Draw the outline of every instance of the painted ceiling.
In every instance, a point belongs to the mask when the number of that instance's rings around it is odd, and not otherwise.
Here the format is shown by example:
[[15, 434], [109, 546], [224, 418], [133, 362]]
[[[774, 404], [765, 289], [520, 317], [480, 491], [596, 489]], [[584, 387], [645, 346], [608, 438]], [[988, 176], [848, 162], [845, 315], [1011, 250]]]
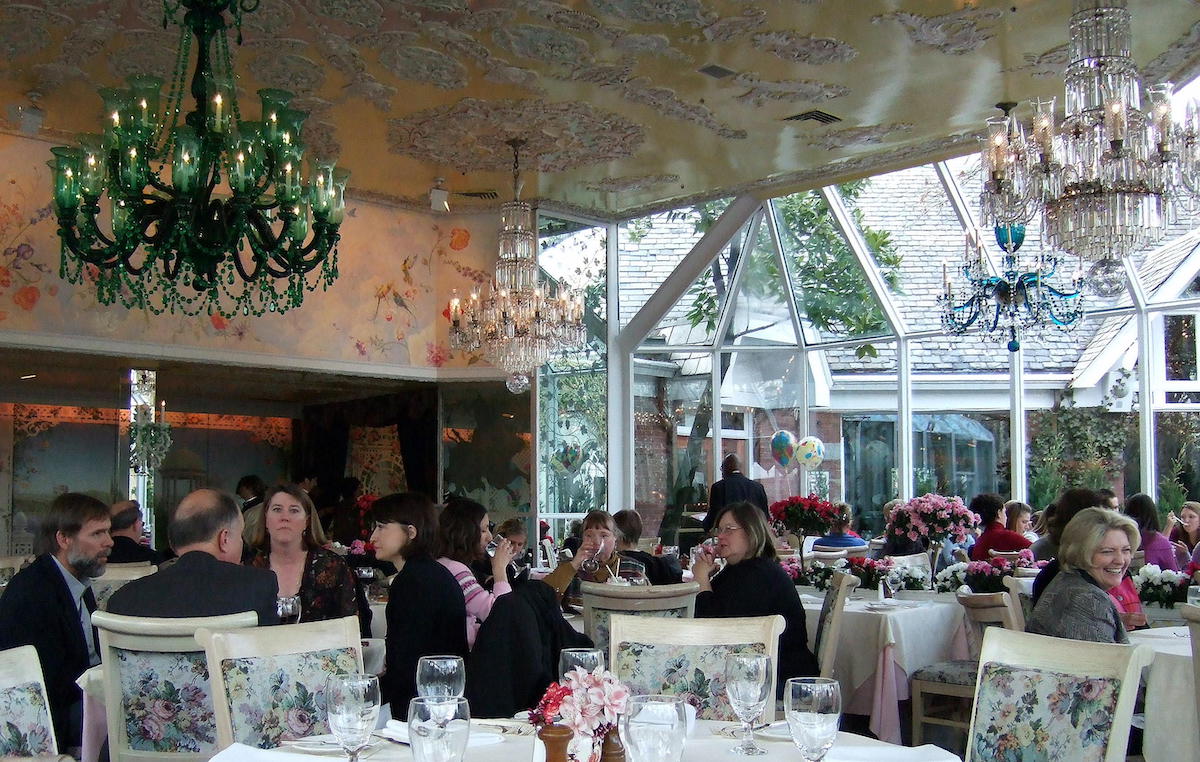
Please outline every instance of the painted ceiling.
[[[467, 192], [510, 194], [508, 138], [526, 138], [524, 196], [607, 217], [624, 217], [739, 191], [771, 194], [971, 150], [975, 135], [997, 101], [1061, 94], [1070, 0], [314, 0], [265, 0], [244, 17], [240, 47], [230, 32], [243, 114], [258, 118], [257, 88], [281, 87], [298, 93], [298, 107], [311, 111], [303, 142], [352, 171], [351, 190], [363, 197], [428, 208], [427, 190], [442, 176], [455, 210], [494, 202], [456, 194]], [[26, 0], [0, 5], [0, 128], [17, 131], [14, 106], [35, 103], [45, 112], [40, 134], [51, 140], [98, 129], [101, 105], [95, 88], [119, 85], [129, 73], [169, 74], [176, 55], [178, 30], [163, 27], [163, 7], [157, 0]], [[1152, 82], [1194, 73], [1200, 53], [1200, 0], [1130, 0], [1136, 59]], [[833, 124], [786, 119], [815, 109], [840, 118]], [[716, 65], [716, 78], [699, 70]]]

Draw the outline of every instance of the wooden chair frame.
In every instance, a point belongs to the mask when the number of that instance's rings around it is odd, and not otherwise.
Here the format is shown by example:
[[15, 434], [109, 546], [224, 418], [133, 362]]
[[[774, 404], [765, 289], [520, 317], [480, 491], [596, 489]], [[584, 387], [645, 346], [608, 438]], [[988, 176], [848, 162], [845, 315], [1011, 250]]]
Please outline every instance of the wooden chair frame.
[[[820, 678], [834, 678], [835, 663], [840, 641], [840, 631], [844, 615], [845, 604], [853, 590], [858, 587], [860, 580], [856, 576], [839, 572], [833, 573], [822, 610], [826, 615], [823, 630], [819, 619], [818, 629], [814, 637], [817, 649], [816, 654], [820, 668]], [[825, 612], [825, 605], [829, 605], [829, 611]]]
[[363, 660], [358, 616], [351, 616], [338, 619], [282, 626], [258, 627], [241, 630], [222, 630], [200, 629], [195, 634], [195, 639], [205, 651], [210, 676], [217, 729], [217, 745], [220, 750], [234, 743], [231, 712], [224, 679], [220, 664], [226, 659], [286, 655], [329, 649], [351, 648], [356, 656], [356, 671], [363, 672]]
[[782, 616], [688, 619], [650, 618], [616, 614], [611, 620], [610, 630], [609, 665], [615, 667], [618, 644], [629, 641], [670, 645], [698, 646], [749, 643], [763, 643], [772, 665], [768, 697], [759, 722], [773, 722], [775, 717], [776, 673], [778, 661], [778, 643], [786, 623]]
[[626, 586], [582, 581], [580, 585], [585, 634], [595, 642], [595, 609], [602, 609], [614, 612], [640, 612], [670, 610], [682, 607], [686, 608], [686, 619], [694, 617], [695, 600], [699, 590], [699, 583], [693, 582], [653, 586]]
[[[1128, 737], [1142, 669], [1154, 659], [1153, 649], [1145, 645], [1133, 646], [1061, 639], [1049, 636], [991, 628], [985, 634], [980, 656], [980, 669], [974, 686], [977, 693], [982, 674], [982, 666], [988, 663], [999, 663], [1013, 667], [1042, 670], [1097, 678], [1120, 679], [1120, 686], [1104, 762], [1125, 762]], [[974, 705], [964, 762], [985, 762], [972, 755], [972, 740], [976, 734]]]
[[91, 619], [99, 632], [104, 678], [104, 690], [110, 753], [112, 762], [161, 762], [165, 760], [206, 760], [212, 755], [196, 753], [170, 753], [133, 750], [129, 746], [126, 733], [119, 675], [116, 666], [118, 662], [117, 649], [145, 652], [164, 652], [185, 653], [202, 652], [195, 639], [196, 631], [204, 628], [226, 630], [257, 627], [257, 612], [250, 611], [221, 616], [178, 618], [147, 618], [119, 615], [97, 610]]
[[38, 654], [36, 648], [30, 644], [0, 651], [0, 687], [8, 687], [31, 683], [35, 683], [39, 686], [46, 709], [47, 730], [49, 735], [50, 751], [51, 755], [59, 755], [59, 749], [53, 725], [53, 719], [50, 713], [48, 697]]
[[1013, 629], [1020, 631], [1025, 631], [1025, 610], [1023, 600], [1028, 598], [1018, 578], [1014, 576], [1007, 576], [1003, 578], [1005, 586], [1008, 590], [1009, 600], [1011, 608], [1011, 618], [1014, 625]]

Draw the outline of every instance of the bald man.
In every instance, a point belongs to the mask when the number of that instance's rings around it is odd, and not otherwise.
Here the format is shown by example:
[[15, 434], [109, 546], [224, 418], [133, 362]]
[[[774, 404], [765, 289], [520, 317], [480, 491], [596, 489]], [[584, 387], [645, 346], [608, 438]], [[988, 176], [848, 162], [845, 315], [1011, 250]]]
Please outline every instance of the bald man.
[[179, 557], [176, 562], [152, 575], [131, 581], [115, 592], [109, 600], [107, 609], [110, 613], [137, 616], [171, 618], [209, 616], [255, 611], [260, 625], [278, 624], [276, 602], [279, 584], [273, 571], [241, 566], [243, 518], [235, 499], [227, 493], [209, 488], [190, 493], [182, 500], [171, 519], [168, 531], [169, 541]]
[[739, 458], [734, 454], [729, 454], [723, 460], [721, 466], [722, 479], [714, 482], [710, 490], [709, 507], [703, 523], [704, 531], [709, 532], [716, 525], [725, 506], [744, 501], [759, 507], [769, 519], [767, 499], [764, 487], [759, 483], [748, 478], [742, 474]]
[[162, 555], [149, 546], [142, 544], [144, 526], [143, 515], [137, 500], [125, 500], [113, 504], [110, 509], [111, 523], [111, 533], [114, 544], [109, 556], [109, 563], [114, 564], [143, 562], [147, 561], [156, 566], [163, 562]]

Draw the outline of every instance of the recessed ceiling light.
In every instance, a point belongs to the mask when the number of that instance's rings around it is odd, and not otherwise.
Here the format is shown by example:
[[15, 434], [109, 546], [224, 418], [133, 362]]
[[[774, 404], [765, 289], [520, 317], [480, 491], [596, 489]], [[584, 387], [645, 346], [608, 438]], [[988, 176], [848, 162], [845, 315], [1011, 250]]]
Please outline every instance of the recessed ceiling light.
[[37, 378], [37, 374], [28, 374], [20, 377], [20, 380], [29, 380]]

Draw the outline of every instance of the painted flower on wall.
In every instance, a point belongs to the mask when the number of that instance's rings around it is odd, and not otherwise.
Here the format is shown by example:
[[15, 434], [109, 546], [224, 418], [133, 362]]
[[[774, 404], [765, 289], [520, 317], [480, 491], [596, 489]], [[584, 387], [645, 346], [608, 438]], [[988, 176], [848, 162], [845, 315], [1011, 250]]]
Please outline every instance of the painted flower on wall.
[[426, 359], [428, 364], [434, 367], [441, 367], [451, 358], [451, 354], [449, 350], [445, 345], [439, 343], [429, 342], [426, 345]]
[[210, 321], [214, 329], [220, 332], [225, 331], [228, 326], [228, 320], [217, 313], [210, 316]]
[[460, 251], [469, 245], [471, 236], [469, 230], [462, 228], [455, 228], [451, 230], [449, 246], [453, 250]]
[[22, 288], [14, 293], [12, 299], [15, 304], [24, 310], [29, 311], [35, 307], [40, 297], [41, 293], [38, 287], [30, 285]]

